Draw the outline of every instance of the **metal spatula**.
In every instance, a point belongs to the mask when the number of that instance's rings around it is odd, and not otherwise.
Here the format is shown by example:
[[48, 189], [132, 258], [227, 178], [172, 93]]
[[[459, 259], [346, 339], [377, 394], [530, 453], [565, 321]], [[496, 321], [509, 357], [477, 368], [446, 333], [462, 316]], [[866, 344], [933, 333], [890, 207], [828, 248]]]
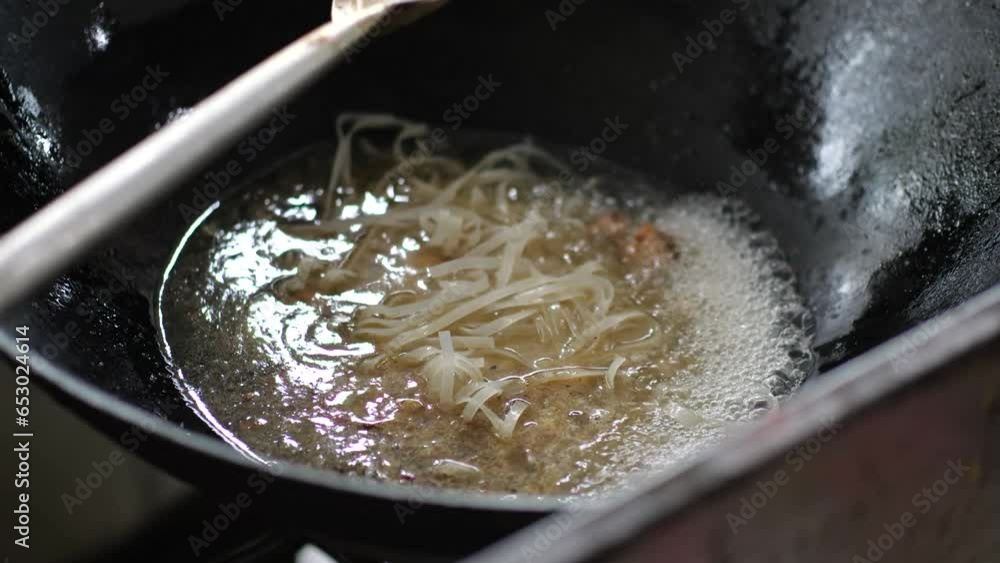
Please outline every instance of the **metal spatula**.
[[332, 5], [331, 20], [268, 58], [198, 104], [184, 117], [159, 130], [60, 196], [0, 238], [0, 271], [7, 276], [0, 285], [0, 313], [45, 283], [115, 228], [136, 215], [163, 196], [181, 180], [202, 166], [268, 113], [300, 92], [332, 66], [353, 44], [388, 18], [390, 26], [402, 25], [439, 4], [441, 0], [336, 0]]

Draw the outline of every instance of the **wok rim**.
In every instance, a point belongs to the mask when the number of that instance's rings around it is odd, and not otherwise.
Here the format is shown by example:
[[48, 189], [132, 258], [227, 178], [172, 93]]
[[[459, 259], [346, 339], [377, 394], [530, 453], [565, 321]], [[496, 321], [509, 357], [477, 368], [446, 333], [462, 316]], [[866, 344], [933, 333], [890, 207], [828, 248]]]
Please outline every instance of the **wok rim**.
[[[821, 382], [797, 392], [789, 401], [788, 412], [801, 414], [826, 399], [840, 395], [839, 403], [820, 410], [836, 410], [846, 421], [869, 407], [885, 400], [976, 346], [1000, 334], [1000, 285], [996, 285], [932, 319], [923, 322], [825, 373]], [[542, 516], [567, 507], [566, 497], [542, 497], [510, 498], [509, 494], [477, 492], [384, 482], [311, 467], [296, 462], [274, 461], [281, 470], [278, 477], [313, 487], [322, 487], [332, 493], [348, 494], [389, 502], [406, 502], [418, 495], [426, 506]], [[34, 357], [31, 365], [46, 383], [55, 387], [75, 402], [72, 408], [87, 407], [117, 422], [140, 427], [146, 432], [179, 447], [248, 472], [261, 472], [266, 466], [252, 461], [221, 439], [186, 431], [180, 426], [126, 401], [42, 357]], [[770, 417], [756, 420], [687, 459], [662, 470], [645, 474], [635, 488], [638, 493], [655, 484], [661, 485], [700, 466], [708, 468], [717, 454], [730, 448], [757, 450], [744, 454], [742, 470], [732, 472], [741, 474], [768, 460], [772, 449], [795, 445], [794, 435], [808, 435], [815, 417], [792, 418], [788, 428], [777, 435], [763, 431]], [[907, 339], [933, 324], [932, 334], [916, 347], [911, 365], [879, 376], [878, 372], [913, 346]], [[619, 504], [635, 495], [628, 491], [605, 499], [579, 499], [586, 508], [597, 508], [604, 504]], [[4, 338], [0, 343], [0, 352], [12, 363], [16, 354], [13, 338]], [[731, 479], [721, 479], [713, 488], [722, 488]], [[0, 333], [11, 336], [5, 326]]]
[[[281, 467], [280, 471], [273, 471], [277, 479], [296, 481], [300, 484], [323, 488], [334, 493], [344, 493], [390, 502], [407, 502], [418, 496], [424, 504], [444, 508], [545, 515], [568, 505], [557, 496], [510, 499], [510, 493], [491, 493], [384, 482], [311, 467], [300, 463], [273, 459], [274, 465], [265, 465], [252, 461], [221, 439], [185, 430], [175, 422], [162, 418], [115, 395], [88, 381], [83, 377], [40, 356], [33, 356], [30, 361], [33, 379], [35, 374], [75, 402], [69, 407], [77, 414], [80, 407], [88, 408], [122, 424], [141, 428], [144, 432], [166, 441], [179, 448], [193, 450], [198, 454], [227, 464], [249, 473], [266, 471], [268, 467]], [[0, 344], [0, 353], [12, 364], [17, 354], [11, 332], [4, 326], [0, 331], [6, 338]], [[158, 463], [152, 463], [158, 470], [168, 472]], [[137, 457], [148, 459], [152, 457], [136, 452]], [[199, 482], [190, 482], [197, 488]]]
[[[654, 527], [671, 519], [681, 520], [686, 512], [696, 509], [699, 502], [721, 492], [774, 461], [832, 421], [851, 423], [924, 384], [932, 384], [953, 376], [947, 367], [1000, 340], [1000, 284], [996, 284], [933, 318], [919, 324], [826, 373], [824, 380], [794, 396], [794, 405], [787, 409], [791, 425], [779, 420], [771, 432], [758, 420], [716, 445], [722, 447], [705, 472], [685, 471], [668, 479], [655, 480], [629, 503], [622, 503], [591, 515], [589, 519], [570, 527], [545, 553], [550, 561], [592, 561], [585, 554], [606, 556], [625, 546], [628, 541], [647, 541]], [[506, 563], [517, 560], [518, 548], [530, 543], [552, 517], [499, 541], [468, 559], [466, 563]], [[930, 326], [931, 334], [916, 347], [908, 341]], [[905, 354], [911, 354], [904, 365], [893, 365]]]

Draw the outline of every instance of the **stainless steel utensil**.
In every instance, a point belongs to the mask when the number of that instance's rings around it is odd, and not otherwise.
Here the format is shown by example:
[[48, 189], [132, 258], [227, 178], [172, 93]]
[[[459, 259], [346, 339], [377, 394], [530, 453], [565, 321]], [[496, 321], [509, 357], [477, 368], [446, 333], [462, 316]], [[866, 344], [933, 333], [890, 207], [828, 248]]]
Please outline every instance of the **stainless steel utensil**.
[[0, 238], [0, 271], [12, 273], [0, 287], [0, 313], [44, 283], [112, 230], [163, 196], [181, 180], [207, 162], [259, 119], [315, 81], [355, 43], [385, 18], [411, 18], [416, 14], [400, 10], [410, 6], [432, 7], [440, 0], [340, 0], [332, 4], [331, 20], [274, 54], [195, 106], [190, 113], [156, 132], [60, 196]]

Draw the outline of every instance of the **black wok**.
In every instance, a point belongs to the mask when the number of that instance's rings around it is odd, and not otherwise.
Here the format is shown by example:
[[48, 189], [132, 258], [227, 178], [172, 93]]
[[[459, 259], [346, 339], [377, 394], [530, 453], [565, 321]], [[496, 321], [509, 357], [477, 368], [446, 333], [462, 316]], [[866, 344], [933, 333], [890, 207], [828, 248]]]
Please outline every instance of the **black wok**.
[[[235, 145], [205, 172], [222, 170], [235, 158], [243, 169], [222, 191], [228, 191], [297, 148], [332, 135], [333, 118], [343, 110], [385, 111], [430, 122], [448, 121], [448, 109], [472, 93], [483, 76], [501, 84], [464, 120], [468, 127], [530, 134], [570, 148], [591, 143], [607, 118], [619, 117], [629, 129], [601, 155], [687, 191], [721, 192], [746, 200], [780, 241], [814, 317], [820, 373], [981, 292], [1000, 278], [997, 168], [1000, 162], [995, 103], [1000, 17], [991, 2], [803, 0], [550, 1], [457, 1], [411, 27], [375, 40], [286, 110], [296, 118], [250, 161]], [[219, 2], [145, 2], [135, 5], [73, 0], [45, 18], [35, 2], [9, 2], [0, 8], [3, 37], [0, 83], [0, 177], [5, 190], [0, 225], [5, 230], [234, 76], [324, 20], [328, 2], [245, 2], [219, 11]], [[118, 232], [115, 237], [3, 320], [0, 348], [13, 356], [14, 326], [30, 325], [36, 378], [125, 447], [221, 498], [242, 491], [256, 467], [209, 431], [179, 398], [157, 342], [151, 308], [169, 253], [196, 212], [218, 197], [188, 187]], [[554, 508], [552, 503], [445, 492], [425, 493], [289, 465], [254, 503], [261, 514], [320, 537], [385, 548], [455, 555], [482, 546]]]

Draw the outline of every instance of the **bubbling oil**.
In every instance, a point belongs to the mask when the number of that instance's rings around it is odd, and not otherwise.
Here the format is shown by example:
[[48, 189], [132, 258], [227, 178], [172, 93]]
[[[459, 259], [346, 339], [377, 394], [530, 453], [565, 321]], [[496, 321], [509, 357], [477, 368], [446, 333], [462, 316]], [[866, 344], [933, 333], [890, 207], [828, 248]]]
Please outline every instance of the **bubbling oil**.
[[[427, 289], [419, 274], [427, 265], [426, 232], [348, 230], [333, 237], [306, 237], [287, 225], [317, 222], [325, 214], [331, 150], [323, 144], [290, 159], [202, 217], [185, 236], [166, 275], [159, 304], [163, 344], [181, 386], [201, 415], [225, 438], [251, 456], [286, 460], [381, 480], [525, 495], [597, 495], [627, 487], [634, 475], [662, 469], [720, 440], [730, 428], [772, 409], [801, 383], [810, 370], [810, 316], [795, 291], [793, 278], [771, 236], [751, 228], [754, 216], [738, 202], [705, 196], [667, 197], [636, 176], [607, 166], [601, 183], [580, 181], [567, 191], [576, 203], [572, 213], [559, 213], [558, 197], [535, 198], [533, 189], [509, 189], [500, 205], [531, 209], [547, 218], [547, 235], [524, 249], [525, 256], [547, 273], [563, 272], [587, 261], [599, 263], [612, 281], [617, 296], [610, 312], [640, 308], [664, 335], [655, 352], [630, 357], [613, 389], [602, 378], [561, 381], [518, 389], [518, 400], [529, 404], [511, 437], [499, 437], [481, 417], [467, 421], [432, 400], [425, 381], [414, 367], [389, 358], [373, 366], [370, 359], [381, 352], [379, 342], [355, 336], [359, 310], [385, 302], [388, 296]], [[633, 224], [651, 225], [670, 239], [669, 261], [623, 262], [622, 251], [597, 226], [610, 215]], [[377, 216], [407, 203], [412, 193], [402, 184], [387, 190], [369, 189], [377, 170], [335, 195], [339, 217]], [[304, 257], [325, 263], [352, 263], [361, 276], [330, 292], [286, 291]], [[506, 343], [541, 367], [554, 357], [530, 326]], [[500, 357], [482, 368], [492, 378], [523, 375], [532, 369]], [[580, 361], [605, 365], [608, 358], [597, 350]]]

